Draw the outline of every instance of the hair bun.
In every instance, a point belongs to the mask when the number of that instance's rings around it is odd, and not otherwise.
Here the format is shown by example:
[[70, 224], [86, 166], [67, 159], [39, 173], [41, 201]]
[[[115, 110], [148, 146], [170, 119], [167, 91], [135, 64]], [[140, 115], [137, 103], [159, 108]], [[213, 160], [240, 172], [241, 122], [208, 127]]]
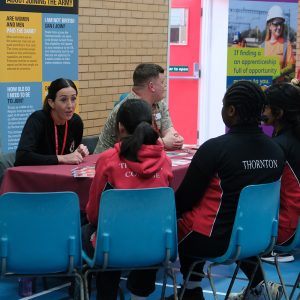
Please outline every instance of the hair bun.
[[300, 82], [299, 79], [295, 78], [294, 77], [291, 81], [291, 85], [292, 84], [296, 86], [300, 86]]

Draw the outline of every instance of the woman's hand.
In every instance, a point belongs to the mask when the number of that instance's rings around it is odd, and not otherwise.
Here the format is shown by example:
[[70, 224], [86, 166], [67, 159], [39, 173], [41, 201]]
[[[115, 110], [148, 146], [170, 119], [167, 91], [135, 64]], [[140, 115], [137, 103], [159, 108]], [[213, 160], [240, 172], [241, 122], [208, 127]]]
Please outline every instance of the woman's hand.
[[81, 157], [87, 157], [85, 156], [89, 155], [89, 151], [87, 147], [85, 145], [81, 144], [80, 144], [76, 150], [77, 151], [83, 156]]
[[57, 155], [58, 160], [59, 164], [80, 164], [85, 156], [89, 155], [89, 152], [86, 146], [82, 144], [80, 144], [76, 150], [72, 153], [64, 155]]
[[58, 160], [59, 164], [79, 164], [83, 161], [83, 157], [76, 149], [74, 152], [69, 154], [63, 155], [57, 155]]

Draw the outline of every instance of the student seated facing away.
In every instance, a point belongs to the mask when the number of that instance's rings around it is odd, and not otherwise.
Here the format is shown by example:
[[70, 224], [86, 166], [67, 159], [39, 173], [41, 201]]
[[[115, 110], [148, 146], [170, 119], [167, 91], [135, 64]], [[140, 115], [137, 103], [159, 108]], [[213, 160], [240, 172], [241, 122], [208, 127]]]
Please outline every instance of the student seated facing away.
[[32, 113], [27, 120], [22, 132], [18, 147], [16, 153], [16, 157], [15, 166], [26, 165], [40, 165], [63, 164], [78, 164], [83, 161], [84, 157], [89, 154], [87, 147], [81, 144], [83, 129], [83, 123], [80, 117], [75, 112], [76, 100], [78, 92], [76, 86], [72, 80], [60, 78], [52, 81], [48, 89], [48, 93], [44, 101], [43, 109]]
[[159, 135], [159, 139], [164, 145], [165, 149], [171, 150], [180, 149], [183, 144], [183, 139], [174, 128], [172, 124], [167, 106], [164, 100], [165, 94], [165, 81], [164, 70], [161, 66], [154, 64], [139, 64], [136, 68], [133, 74], [133, 85], [132, 90], [125, 99], [114, 107], [107, 120], [99, 136], [99, 140], [94, 153], [99, 153], [110, 148], [112, 148], [117, 141], [117, 134], [115, 130], [116, 116], [122, 102], [133, 98], [142, 99], [149, 103], [152, 107], [153, 127]]
[[[91, 185], [89, 199], [86, 209], [88, 219], [90, 223], [83, 227], [83, 246], [89, 256], [93, 256], [96, 237], [95, 236], [98, 220], [99, 201], [102, 191], [108, 188], [125, 189], [144, 188], [165, 187], [170, 186], [170, 182], [173, 176], [171, 166], [171, 162], [164, 151], [163, 146], [158, 140], [158, 135], [152, 126], [152, 117], [151, 106], [143, 100], [139, 99], [128, 99], [120, 105], [116, 117], [116, 122], [120, 138], [120, 142], [115, 144], [113, 148], [107, 150], [101, 153], [96, 164], [96, 173]], [[131, 271], [126, 285], [132, 294], [130, 299], [134, 300], [137, 296], [142, 297], [146, 297], [155, 290], [156, 270]], [[97, 274], [96, 282], [97, 288], [97, 299], [112, 300], [117, 299], [118, 286], [121, 273], [118, 271], [109, 271]]]
[[[275, 84], [266, 90], [266, 96], [267, 104], [263, 113], [263, 120], [265, 124], [274, 126], [273, 139], [283, 150], [286, 157], [286, 161], [281, 179], [280, 203], [278, 235], [277, 244], [286, 245], [292, 242], [296, 229], [300, 215], [300, 189], [299, 185], [300, 177], [300, 93], [299, 81], [293, 78], [292, 84], [286, 83]], [[232, 293], [229, 299], [241, 299], [243, 292], [239, 293]], [[255, 282], [262, 281], [262, 276], [259, 271], [255, 276]], [[294, 260], [293, 256], [288, 255], [282, 258], [286, 261]], [[274, 261], [274, 256], [270, 255], [262, 260]], [[255, 299], [255, 290], [250, 290], [251, 299]]]
[[[178, 221], [180, 270], [185, 279], [189, 269], [194, 261], [194, 257], [205, 256], [215, 257], [223, 255], [227, 250], [236, 213], [240, 192], [245, 186], [272, 182], [278, 180], [282, 173], [284, 165], [284, 155], [280, 147], [261, 131], [259, 127], [261, 115], [265, 101], [265, 95], [259, 86], [249, 81], [239, 81], [228, 88], [223, 100], [222, 117], [225, 124], [229, 129], [228, 133], [209, 140], [202, 144], [193, 158], [182, 183], [175, 194], [177, 211], [180, 216]], [[191, 299], [200, 300], [204, 298], [200, 284], [202, 278], [196, 275], [191, 275], [187, 288], [182, 299]], [[204, 263], [196, 266], [195, 271], [202, 274]], [[242, 268], [245, 273], [252, 272], [246, 268]], [[174, 299], [172, 295], [167, 299]]]

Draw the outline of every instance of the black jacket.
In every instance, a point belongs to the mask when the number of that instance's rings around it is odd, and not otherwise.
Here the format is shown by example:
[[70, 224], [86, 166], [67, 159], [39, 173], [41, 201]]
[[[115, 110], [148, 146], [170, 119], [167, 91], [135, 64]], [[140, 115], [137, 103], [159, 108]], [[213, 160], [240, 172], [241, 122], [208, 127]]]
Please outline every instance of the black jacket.
[[[45, 165], [58, 164], [56, 153], [54, 126], [55, 126], [50, 114], [42, 109], [31, 114], [27, 120], [23, 129], [16, 153], [16, 159], [15, 166], [26, 165]], [[63, 154], [68, 154], [74, 151], [78, 147], [81, 142], [83, 133], [83, 123], [80, 117], [75, 113], [72, 118], [68, 122], [68, 131], [65, 148]], [[65, 129], [65, 125], [56, 125], [58, 136], [58, 153], [61, 153], [61, 148], [62, 148]]]

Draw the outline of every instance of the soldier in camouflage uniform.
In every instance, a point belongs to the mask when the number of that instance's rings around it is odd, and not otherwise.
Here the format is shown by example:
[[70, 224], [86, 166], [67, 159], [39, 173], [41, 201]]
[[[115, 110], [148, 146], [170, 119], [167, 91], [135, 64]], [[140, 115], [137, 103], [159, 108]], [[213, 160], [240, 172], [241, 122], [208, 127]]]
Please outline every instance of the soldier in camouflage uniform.
[[[172, 124], [167, 106], [164, 100], [163, 100], [165, 92], [165, 83], [164, 69], [158, 65], [154, 64], [141, 64], [136, 67], [133, 76], [133, 82], [134, 84], [132, 90], [122, 102], [128, 99], [142, 99], [149, 103], [152, 107], [153, 117], [153, 126], [159, 134], [160, 138], [160, 142], [162, 142], [167, 150], [171, 150], [180, 149], [183, 144], [183, 139], [174, 128]], [[121, 103], [119, 103], [114, 107], [107, 120], [101, 133], [100, 133], [98, 142], [96, 147], [94, 153], [100, 153], [114, 146], [118, 139], [116, 131], [116, 116]]]

